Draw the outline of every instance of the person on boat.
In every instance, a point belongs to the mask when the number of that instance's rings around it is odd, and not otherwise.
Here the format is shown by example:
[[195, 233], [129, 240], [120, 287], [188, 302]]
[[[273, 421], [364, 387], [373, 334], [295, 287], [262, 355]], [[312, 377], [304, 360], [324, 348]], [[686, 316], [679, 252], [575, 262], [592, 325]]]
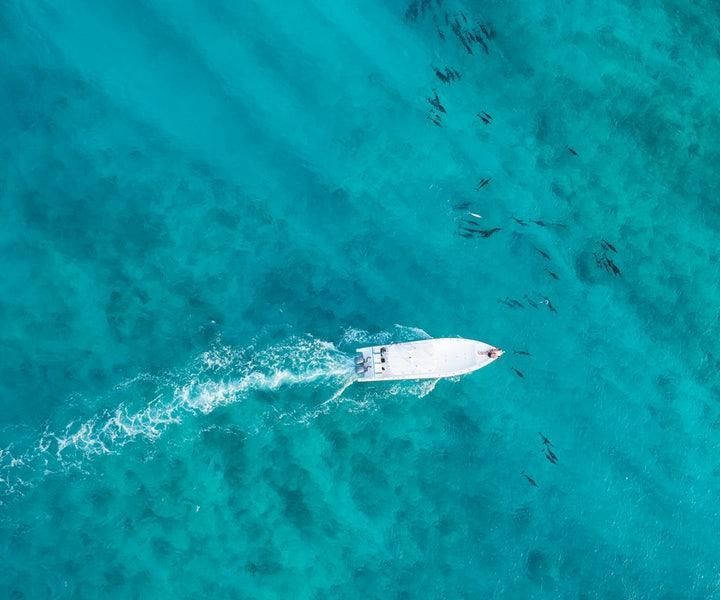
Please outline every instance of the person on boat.
[[498, 348], [491, 348], [487, 353], [488, 357], [492, 359], [495, 359], [499, 357], [503, 354], [502, 350]]

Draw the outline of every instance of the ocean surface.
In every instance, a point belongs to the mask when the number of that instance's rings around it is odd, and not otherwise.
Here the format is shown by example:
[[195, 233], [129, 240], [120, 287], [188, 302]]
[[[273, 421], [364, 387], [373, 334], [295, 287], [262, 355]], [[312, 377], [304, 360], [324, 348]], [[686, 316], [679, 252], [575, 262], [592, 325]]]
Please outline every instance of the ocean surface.
[[[651, 599], [720, 598], [720, 345], [718, 338], [720, 283], [720, 7], [716, 0], [481, 2], [446, 0], [331, 2], [153, 0], [4, 1], [0, 15], [0, 598], [490, 599], [499, 598]], [[504, 347], [502, 360], [459, 380], [362, 385], [350, 383], [353, 350], [360, 345], [461, 335]]]

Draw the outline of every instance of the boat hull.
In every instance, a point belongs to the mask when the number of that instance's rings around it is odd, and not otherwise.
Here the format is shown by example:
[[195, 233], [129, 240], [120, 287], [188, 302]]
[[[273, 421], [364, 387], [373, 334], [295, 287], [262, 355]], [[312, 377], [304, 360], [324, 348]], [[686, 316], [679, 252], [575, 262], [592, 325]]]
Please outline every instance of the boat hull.
[[[356, 349], [356, 373], [358, 382], [412, 380], [448, 378], [464, 375], [484, 367], [493, 362], [502, 355], [502, 351], [487, 343], [461, 338], [438, 338], [425, 340], [360, 348]], [[488, 355], [493, 350], [497, 350], [493, 356]]]

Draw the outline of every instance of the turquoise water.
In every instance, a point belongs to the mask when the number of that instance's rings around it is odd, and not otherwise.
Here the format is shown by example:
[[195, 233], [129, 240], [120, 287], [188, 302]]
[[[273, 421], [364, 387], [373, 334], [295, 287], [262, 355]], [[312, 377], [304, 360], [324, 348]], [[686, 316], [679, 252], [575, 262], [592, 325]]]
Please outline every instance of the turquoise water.
[[[0, 257], [0, 559], [0, 596], [10, 598], [720, 598], [718, 307], [719, 257], [720, 12], [715, 2], [426, 2], [305, 3], [164, 1], [47, 3], [9, 0], [0, 7]], [[457, 381], [347, 386], [354, 347], [430, 336], [471, 336], [507, 349], [499, 363]], [[538, 431], [551, 438], [558, 463], [547, 461]], [[443, 83], [432, 68], [456, 70], [462, 76]], [[433, 88], [446, 112], [432, 111]], [[486, 238], [463, 229], [499, 230]]]

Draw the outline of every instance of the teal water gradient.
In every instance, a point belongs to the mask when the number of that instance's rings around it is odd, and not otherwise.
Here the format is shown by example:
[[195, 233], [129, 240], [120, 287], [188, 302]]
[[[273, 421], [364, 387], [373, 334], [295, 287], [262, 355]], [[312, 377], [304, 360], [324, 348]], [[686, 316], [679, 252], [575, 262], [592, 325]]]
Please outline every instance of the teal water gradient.
[[[720, 12], [714, 2], [424, 2], [305, 3], [164, 1], [31, 3], [12, 0], [0, 6], [0, 257], [0, 525], [0, 596], [11, 598], [720, 598], [718, 348], [720, 101]], [[430, 335], [480, 338], [509, 350], [499, 363], [458, 381], [346, 386], [353, 348], [360, 344], [413, 339]], [[469, 54], [451, 28], [456, 18], [462, 31], [486, 27], [487, 53], [474, 41]], [[487, 238], [460, 236], [463, 217], [500, 231]], [[428, 118], [433, 87], [447, 112], [438, 128]], [[538, 430], [553, 439], [558, 465], [544, 459]], [[595, 263], [603, 251], [622, 269], [618, 278]], [[463, 78], [443, 84], [432, 67], [457, 69]], [[490, 126], [477, 119], [480, 110], [493, 115]]]

